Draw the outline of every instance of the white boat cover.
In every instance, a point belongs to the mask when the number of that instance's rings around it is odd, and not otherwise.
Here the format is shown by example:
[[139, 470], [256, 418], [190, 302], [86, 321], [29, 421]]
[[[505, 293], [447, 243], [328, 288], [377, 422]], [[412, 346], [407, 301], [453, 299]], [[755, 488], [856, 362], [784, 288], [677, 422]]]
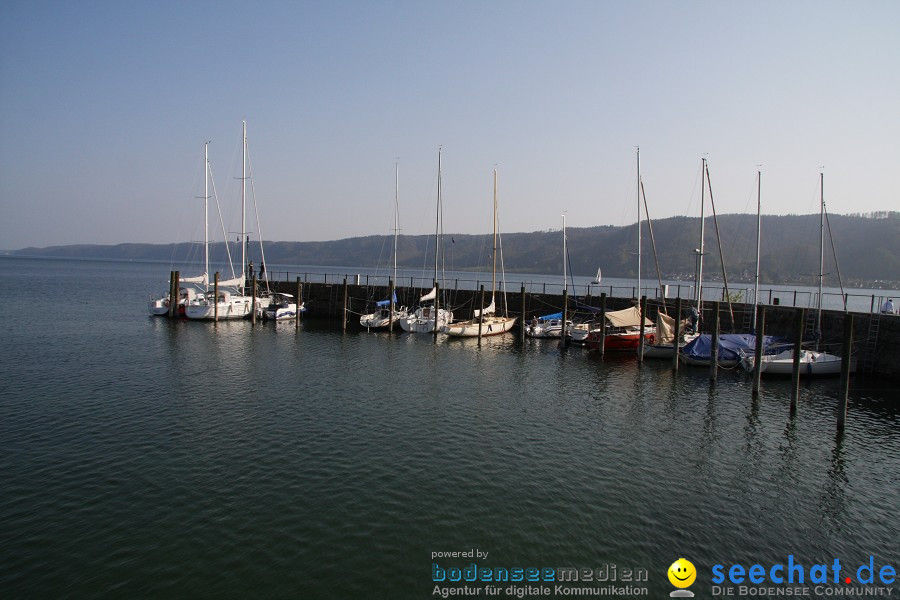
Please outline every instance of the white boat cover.
[[491, 303], [488, 307], [485, 307], [483, 311], [479, 310], [474, 310], [474, 316], [479, 317], [483, 314], [485, 315], [494, 314], [495, 310], [495, 303], [493, 299]]
[[[606, 319], [612, 327], [639, 327], [641, 322], [641, 315], [639, 307], [631, 307], [631, 308], [605, 313]], [[645, 326], [654, 326], [651, 320], [644, 318]]]
[[435, 299], [436, 297], [436, 287], [434, 287], [430, 292], [420, 297], [420, 302], [422, 302]]
[[179, 283], [201, 284], [207, 287], [208, 283], [208, 278], [206, 273], [202, 275], [193, 277], [183, 277], [179, 279]]
[[220, 280], [218, 285], [221, 287], [242, 287], [244, 284], [244, 277], [242, 273], [239, 277], [233, 279], [227, 280]]

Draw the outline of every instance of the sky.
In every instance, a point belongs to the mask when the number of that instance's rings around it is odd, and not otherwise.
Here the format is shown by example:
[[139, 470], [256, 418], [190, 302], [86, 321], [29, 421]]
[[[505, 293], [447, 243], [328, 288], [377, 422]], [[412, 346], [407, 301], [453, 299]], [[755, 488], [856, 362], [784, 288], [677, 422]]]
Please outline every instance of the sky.
[[[761, 201], [764, 214], [818, 213], [820, 172], [828, 211], [833, 214], [896, 210], [900, 201], [900, 1], [702, 1], [386, 1], [131, 2], [10, 0], [0, 5], [0, 249], [70, 244], [162, 243], [203, 240], [203, 147], [208, 140], [212, 176], [229, 237], [240, 231], [241, 122], [246, 120], [253, 190], [260, 216], [247, 229], [267, 240], [316, 241], [389, 233], [394, 219], [395, 165], [399, 165], [399, 214], [402, 234], [434, 233], [439, 147], [445, 232], [479, 234], [491, 231], [492, 171], [497, 170], [502, 232], [559, 229], [563, 212], [569, 227], [633, 224], [637, 218], [637, 150], [651, 218], [699, 215], [701, 159], [707, 158], [717, 213], [756, 212], [757, 170], [762, 171]], [[212, 208], [210, 231], [223, 231]]]

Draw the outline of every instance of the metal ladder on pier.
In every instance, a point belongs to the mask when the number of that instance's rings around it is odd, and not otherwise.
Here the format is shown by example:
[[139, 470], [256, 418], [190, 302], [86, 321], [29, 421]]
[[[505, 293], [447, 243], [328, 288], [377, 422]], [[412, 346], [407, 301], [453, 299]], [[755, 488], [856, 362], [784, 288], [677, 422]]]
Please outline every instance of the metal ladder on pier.
[[817, 340], [818, 315], [816, 309], [806, 309], [805, 320], [803, 331], [803, 336], [804, 340]]
[[748, 332], [755, 330], [756, 323], [753, 322], [753, 315], [754, 313], [752, 304], [748, 304], [744, 306], [743, 310], [742, 327], [741, 331]]
[[864, 373], [872, 373], [874, 369], [875, 355], [877, 344], [881, 314], [879, 310], [870, 315], [867, 337], [864, 355], [862, 358], [862, 367]]

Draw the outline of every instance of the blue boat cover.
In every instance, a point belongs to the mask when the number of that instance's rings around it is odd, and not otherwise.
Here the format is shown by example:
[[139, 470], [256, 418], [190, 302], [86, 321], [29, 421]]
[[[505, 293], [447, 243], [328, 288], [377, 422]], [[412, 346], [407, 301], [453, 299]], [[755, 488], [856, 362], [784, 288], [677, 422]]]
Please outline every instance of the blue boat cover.
[[[755, 334], [720, 334], [718, 344], [718, 357], [719, 361], [730, 360], [738, 360], [745, 355], [753, 355], [755, 351], [756, 338]], [[709, 360], [711, 353], [711, 334], [702, 334], [682, 348], [682, 353], [687, 357], [699, 360]], [[776, 336], [763, 336], [763, 354], [769, 354], [774, 346], [783, 343], [783, 339]]]
[[539, 318], [540, 321], [547, 321], [555, 319], [562, 319], [562, 312], [558, 312], [553, 314], [541, 316]]
[[[382, 307], [389, 306], [391, 302], [390, 298], [385, 300], [379, 301], [376, 304], [377, 307]], [[396, 306], [397, 303], [396, 292], [393, 295], [393, 301]]]

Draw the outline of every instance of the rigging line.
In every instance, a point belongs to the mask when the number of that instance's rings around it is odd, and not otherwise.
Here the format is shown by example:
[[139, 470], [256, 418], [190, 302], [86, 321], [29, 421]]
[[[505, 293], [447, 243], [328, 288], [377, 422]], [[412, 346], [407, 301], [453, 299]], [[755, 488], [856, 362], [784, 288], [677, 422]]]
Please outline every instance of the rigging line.
[[[847, 312], [847, 297], [844, 290], [842, 279], [834, 242], [833, 235], [828, 216], [827, 207], [824, 211], [826, 223], [828, 229], [829, 237], [833, 253], [838, 280], [841, 292], [842, 299], [844, 303], [844, 311]], [[824, 202], [823, 207], [824, 209]]]
[[[249, 142], [245, 142], [247, 145], [247, 155], [248, 175], [250, 182], [251, 195], [253, 199], [254, 208], [257, 224], [257, 231], [261, 256], [261, 268], [266, 264], [263, 241], [263, 234], [262, 234], [257, 201], [255, 193], [254, 181], [252, 173], [252, 166], [249, 148]], [[265, 283], [267, 292], [272, 293], [269, 286], [268, 269], [265, 273]]]
[[210, 180], [213, 190], [213, 196], [215, 199], [216, 207], [223, 235], [223, 243], [231, 272], [231, 279], [237, 278], [234, 268], [229, 245], [219, 201], [217, 190], [212, 172], [212, 168], [210, 164], [209, 168], [210, 174]]
[[[735, 256], [736, 254], [735, 249], [741, 236], [741, 232], [743, 231], [745, 222], [743, 215], [749, 214], [747, 210], [750, 204], [755, 199], [756, 185], [759, 175], [757, 174], [754, 179], [754, 185], [749, 194], [745, 205], [741, 214], [737, 219], [737, 227], [734, 236], [733, 235], [729, 251], [730, 255]], [[746, 255], [742, 251], [741, 256]]]
[[661, 273], [652, 225], [652, 222], [650, 218], [643, 181], [641, 179], [640, 183], [641, 191], [651, 242], [656, 268], [659, 287], [659, 291], [662, 301], [662, 312], [667, 315], [667, 311], [666, 302], [663, 285], [661, 279]]
[[723, 275], [724, 289], [728, 306], [733, 331], [734, 325], [734, 316], [731, 297], [728, 287], [727, 275], [724, 257], [722, 250], [721, 238], [713, 196], [708, 166], [707, 164], [706, 176], [710, 197], [710, 201], [713, 213], [714, 223], [717, 236], [717, 241], [722, 269]]

